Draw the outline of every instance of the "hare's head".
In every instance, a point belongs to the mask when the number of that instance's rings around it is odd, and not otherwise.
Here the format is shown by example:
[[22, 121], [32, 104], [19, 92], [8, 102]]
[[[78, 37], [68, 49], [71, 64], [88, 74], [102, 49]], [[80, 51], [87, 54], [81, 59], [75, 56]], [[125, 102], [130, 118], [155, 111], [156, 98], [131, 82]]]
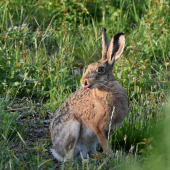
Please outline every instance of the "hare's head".
[[112, 72], [115, 60], [118, 59], [123, 51], [125, 43], [125, 37], [123, 33], [119, 33], [114, 36], [111, 41], [109, 46], [109, 40], [106, 33], [106, 29], [104, 28], [103, 27], [102, 34], [102, 45], [103, 49], [102, 52], [102, 59], [99, 61], [95, 63], [90, 64], [87, 69], [81, 80], [81, 83], [84, 88], [84, 89], [89, 88], [100, 88], [109, 82], [114, 80], [114, 77]]

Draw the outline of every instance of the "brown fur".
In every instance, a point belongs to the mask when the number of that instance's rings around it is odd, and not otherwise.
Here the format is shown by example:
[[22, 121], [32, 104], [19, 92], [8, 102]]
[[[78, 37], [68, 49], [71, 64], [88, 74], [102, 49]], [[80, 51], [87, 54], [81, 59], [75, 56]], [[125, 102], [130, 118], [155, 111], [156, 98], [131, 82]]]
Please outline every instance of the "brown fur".
[[[110, 121], [113, 129], [117, 126], [122, 124], [123, 121], [127, 114], [128, 110], [127, 96], [125, 90], [119, 83], [115, 81], [112, 73], [112, 69], [114, 64], [114, 60], [120, 56], [123, 51], [124, 45], [124, 35], [121, 33], [115, 35], [112, 40], [108, 49], [107, 41], [102, 52], [104, 56], [102, 56], [102, 60], [98, 62], [89, 65], [87, 70], [83, 76], [81, 82], [83, 86], [90, 85], [90, 87], [86, 89], [81, 88], [81, 89], [73, 93], [63, 104], [57, 111], [52, 121], [51, 120], [50, 128], [52, 140], [56, 153], [60, 155], [65, 160], [71, 157], [70, 153], [77, 152], [72, 156], [76, 157], [81, 151], [85, 154], [91, 152], [96, 153], [95, 147], [96, 145], [96, 141], [98, 140], [102, 147], [104, 151], [106, 151], [107, 141], [107, 136], [109, 129], [109, 125]], [[105, 68], [105, 73], [96, 72], [100, 66]], [[107, 36], [105, 30], [103, 30], [103, 42], [105, 42], [105, 36]], [[90, 151], [85, 147], [86, 144], [93, 147]], [[111, 121], [111, 117], [114, 106], [115, 108], [112, 119]], [[73, 152], [68, 153], [71, 149]], [[75, 150], [75, 147], [80, 148]], [[107, 59], [105, 58], [107, 53]]]

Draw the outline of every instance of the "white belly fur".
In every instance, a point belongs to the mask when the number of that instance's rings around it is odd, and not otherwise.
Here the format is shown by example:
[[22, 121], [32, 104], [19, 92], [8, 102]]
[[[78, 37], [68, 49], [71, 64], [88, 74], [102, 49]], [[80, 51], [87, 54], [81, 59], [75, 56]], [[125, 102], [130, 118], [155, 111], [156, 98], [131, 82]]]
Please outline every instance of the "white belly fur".
[[83, 157], [86, 158], [87, 158], [87, 154], [90, 152], [95, 154], [96, 150], [96, 146], [98, 142], [99, 143], [98, 139], [95, 133], [87, 126], [82, 128], [84, 129], [83, 130], [81, 134], [79, 135], [81, 135], [78, 140], [75, 146], [74, 153], [75, 156], [81, 157], [80, 152], [81, 152]]

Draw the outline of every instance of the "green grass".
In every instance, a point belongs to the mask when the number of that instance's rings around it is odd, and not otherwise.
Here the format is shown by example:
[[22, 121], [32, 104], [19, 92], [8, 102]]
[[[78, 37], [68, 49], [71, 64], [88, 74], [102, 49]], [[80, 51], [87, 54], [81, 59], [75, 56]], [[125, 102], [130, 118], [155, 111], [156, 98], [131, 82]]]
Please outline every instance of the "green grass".
[[[170, 19], [170, 4], [168, 0], [152, 0], [148, 1], [134, 0], [125, 0], [113, 1], [109, 0], [101, 1], [94, 0], [90, 1], [81, 0], [69, 1], [55, 1], [43, 0], [37, 1], [15, 0], [0, 2], [0, 105], [0, 169], [55, 169], [55, 167], [62, 169], [140, 169], [165, 169], [168, 167], [169, 153], [169, 147], [167, 141], [169, 141], [168, 129], [169, 127], [164, 117], [168, 120], [168, 116], [169, 110], [165, 112], [164, 107], [168, 107], [168, 99], [170, 92], [170, 73], [169, 69], [170, 55], [170, 27], [169, 23]], [[104, 155], [100, 154], [93, 159], [89, 159], [87, 163], [79, 159], [61, 164], [54, 161], [52, 155], [48, 152], [52, 145], [48, 129], [49, 119], [54, 111], [68, 98], [71, 93], [80, 88], [80, 79], [85, 70], [90, 63], [97, 61], [101, 58], [102, 44], [101, 35], [102, 27], [106, 27], [109, 40], [116, 32], [124, 32], [126, 37], [126, 45], [123, 53], [120, 59], [116, 62], [113, 72], [116, 80], [120, 82], [127, 91], [129, 104], [129, 113], [122, 127], [116, 129], [113, 133], [111, 145], [113, 150], [118, 155], [115, 159], [113, 155]], [[97, 150], [101, 152], [100, 145]], [[155, 164], [153, 160], [157, 160]]]

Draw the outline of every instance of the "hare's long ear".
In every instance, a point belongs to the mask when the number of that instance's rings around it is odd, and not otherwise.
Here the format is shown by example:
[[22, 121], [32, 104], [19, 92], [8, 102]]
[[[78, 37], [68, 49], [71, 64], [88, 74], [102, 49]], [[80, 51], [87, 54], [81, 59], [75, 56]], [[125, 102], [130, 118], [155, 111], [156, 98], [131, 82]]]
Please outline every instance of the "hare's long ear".
[[107, 53], [109, 46], [109, 40], [106, 33], [106, 28], [103, 28], [102, 31], [102, 60], [106, 60], [107, 58]]
[[107, 54], [107, 58], [108, 62], [110, 65], [114, 65], [114, 61], [118, 58], [119, 58], [123, 51], [125, 43], [125, 37], [123, 33], [119, 33], [115, 35], [112, 39], [110, 43], [110, 44]]

